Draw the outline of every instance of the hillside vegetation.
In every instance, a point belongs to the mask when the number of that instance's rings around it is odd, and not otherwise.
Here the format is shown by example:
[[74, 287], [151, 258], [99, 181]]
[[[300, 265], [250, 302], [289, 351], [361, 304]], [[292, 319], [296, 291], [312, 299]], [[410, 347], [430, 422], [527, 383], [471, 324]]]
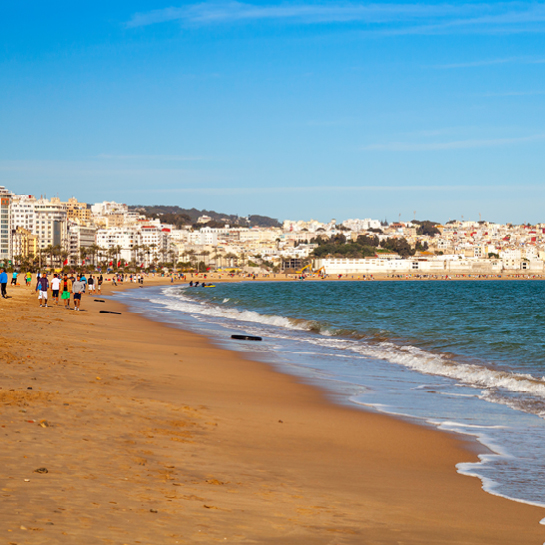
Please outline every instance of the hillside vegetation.
[[[276, 219], [260, 215], [250, 215], [247, 217], [242, 217], [235, 215], [215, 212], [210, 210], [184, 209], [178, 206], [164, 205], [133, 205], [129, 207], [132, 210], [141, 212], [150, 218], [159, 218], [163, 223], [175, 225], [178, 228], [188, 225], [216, 227], [224, 227], [226, 223], [231, 226], [244, 227], [258, 226], [259, 227], [281, 227], [280, 222]], [[197, 219], [202, 216], [209, 216], [212, 220], [205, 224], [197, 224]]]

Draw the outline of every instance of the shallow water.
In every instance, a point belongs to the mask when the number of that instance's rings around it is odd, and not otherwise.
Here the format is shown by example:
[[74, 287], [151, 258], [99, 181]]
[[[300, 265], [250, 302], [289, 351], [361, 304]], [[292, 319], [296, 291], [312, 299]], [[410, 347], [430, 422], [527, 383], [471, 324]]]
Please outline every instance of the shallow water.
[[[384, 412], [416, 418], [446, 430], [473, 435], [494, 452], [482, 456], [479, 464], [459, 464], [459, 471], [480, 477], [487, 491], [521, 501], [545, 506], [543, 487], [545, 475], [545, 341], [543, 337], [545, 283], [517, 281], [465, 281], [461, 282], [246, 282], [218, 284], [213, 290], [180, 286], [131, 290], [116, 295], [135, 310], [155, 319], [169, 322], [209, 336], [229, 348], [246, 351], [291, 373], [319, 383], [344, 397], [347, 402]], [[264, 337], [263, 343], [243, 343], [231, 341], [230, 334], [241, 332]]]

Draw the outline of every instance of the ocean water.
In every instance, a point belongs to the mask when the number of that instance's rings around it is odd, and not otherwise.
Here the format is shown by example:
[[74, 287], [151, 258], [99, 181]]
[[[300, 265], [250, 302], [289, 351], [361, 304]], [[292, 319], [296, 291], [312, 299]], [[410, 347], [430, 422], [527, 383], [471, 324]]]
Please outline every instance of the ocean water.
[[[459, 463], [457, 471], [481, 478], [485, 491], [518, 501], [545, 506], [545, 282], [513, 281], [365, 282], [245, 282], [219, 284], [213, 289], [189, 288], [187, 284], [122, 292], [115, 296], [136, 312], [206, 335], [227, 348], [251, 352], [251, 356], [273, 364], [281, 370], [318, 384], [336, 394], [335, 399], [367, 409], [407, 417], [442, 429], [473, 436], [486, 447], [478, 463]], [[231, 341], [230, 334], [242, 332], [263, 337], [261, 344]]]

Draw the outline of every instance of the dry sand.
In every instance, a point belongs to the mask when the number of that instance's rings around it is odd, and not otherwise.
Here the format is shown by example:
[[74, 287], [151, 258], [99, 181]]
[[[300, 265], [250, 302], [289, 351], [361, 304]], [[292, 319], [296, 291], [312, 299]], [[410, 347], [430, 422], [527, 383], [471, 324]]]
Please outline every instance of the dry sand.
[[[334, 405], [323, 392], [237, 354], [214, 347], [205, 338], [153, 322], [125, 310], [118, 302], [95, 303], [92, 296], [84, 296], [81, 312], [69, 312], [61, 307], [39, 308], [32, 289], [7, 287], [10, 299], [0, 301], [0, 400], [1, 474], [0, 544], [135, 544], [215, 543], [310, 544], [436, 544], [541, 545], [545, 540], [545, 527], [538, 525], [544, 510], [485, 494], [478, 479], [457, 475], [454, 464], [476, 459], [475, 445], [447, 434], [388, 417]], [[100, 314], [98, 310], [117, 310], [122, 315]], [[45, 467], [48, 473], [34, 472]]]

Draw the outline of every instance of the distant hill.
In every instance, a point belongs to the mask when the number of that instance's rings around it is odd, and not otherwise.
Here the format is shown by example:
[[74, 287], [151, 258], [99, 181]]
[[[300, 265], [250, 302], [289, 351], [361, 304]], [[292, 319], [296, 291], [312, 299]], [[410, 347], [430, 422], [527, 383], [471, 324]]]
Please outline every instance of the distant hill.
[[178, 206], [160, 205], [132, 205], [128, 208], [140, 212], [151, 218], [159, 218], [165, 223], [172, 224], [179, 227], [187, 224], [195, 225], [199, 217], [204, 216], [208, 216], [213, 219], [205, 225], [215, 227], [223, 227], [226, 223], [232, 226], [249, 227], [253, 226], [266, 227], [281, 227], [280, 222], [276, 219], [265, 216], [257, 215], [251, 215], [247, 217], [243, 217], [206, 210], [188, 209], [183, 209]]

